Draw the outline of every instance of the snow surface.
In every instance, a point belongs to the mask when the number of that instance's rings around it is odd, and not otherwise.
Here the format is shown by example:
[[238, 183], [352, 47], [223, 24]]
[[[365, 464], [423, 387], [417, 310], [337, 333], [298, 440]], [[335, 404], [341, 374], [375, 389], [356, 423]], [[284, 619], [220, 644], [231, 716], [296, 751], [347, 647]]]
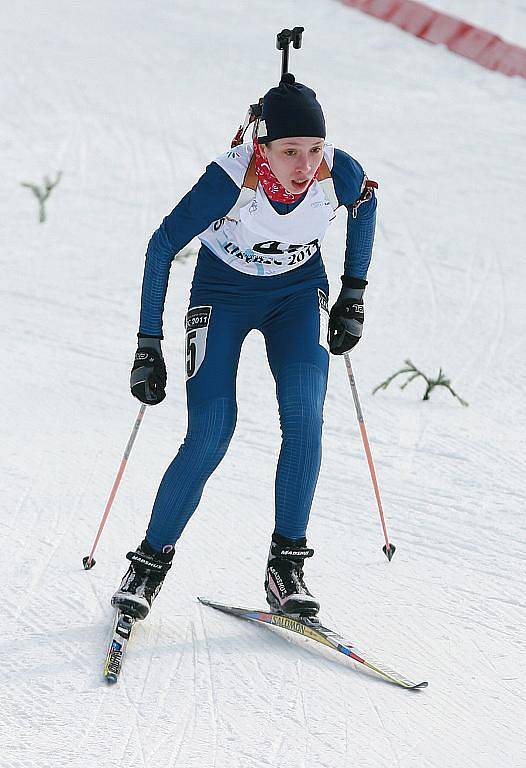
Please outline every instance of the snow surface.
[[[3, 370], [1, 517], [3, 599], [0, 707], [0, 768], [107, 766], [226, 767], [517, 768], [525, 766], [525, 406], [526, 348], [524, 194], [526, 171], [524, 81], [500, 76], [331, 0], [177, 1], [18, 2], [4, 4], [0, 34], [3, 81], [0, 117], [1, 295]], [[212, 158], [224, 150], [249, 104], [277, 80], [280, 63], [273, 41], [279, 28], [304, 24], [304, 48], [291, 54], [291, 71], [316, 88], [326, 113], [332, 141], [350, 151], [380, 183], [379, 225], [367, 297], [366, 332], [353, 360], [396, 556], [387, 561], [343, 361], [333, 358], [325, 415], [324, 461], [308, 534], [317, 555], [308, 564], [308, 583], [322, 602], [322, 618], [406, 675], [428, 679], [429, 689], [412, 693], [389, 685], [308, 641], [218, 614], [196, 603], [197, 594], [263, 608], [263, 572], [273, 520], [273, 478], [279, 443], [277, 409], [261, 336], [252, 334], [244, 346], [239, 375], [239, 423], [230, 451], [207, 486], [201, 505], [178, 547], [175, 564], [151, 617], [137, 628], [120, 685], [110, 689], [100, 677], [111, 616], [110, 597], [125, 569], [124, 553], [141, 541], [160, 476], [185, 432], [182, 323], [195, 259], [174, 263], [165, 316], [169, 387], [166, 402], [147, 413], [91, 572], [82, 569], [139, 406], [128, 394], [129, 369], [134, 352], [144, 251], [150, 234]], [[421, 382], [371, 395], [373, 388], [409, 358], [430, 374], [442, 366], [469, 407], [465, 409], [443, 389], [423, 403]], [[48, 222], [38, 224], [36, 198], [21, 184], [61, 170], [65, 174], [48, 201]], [[326, 239], [324, 254], [334, 297], [343, 260], [344, 216]]]

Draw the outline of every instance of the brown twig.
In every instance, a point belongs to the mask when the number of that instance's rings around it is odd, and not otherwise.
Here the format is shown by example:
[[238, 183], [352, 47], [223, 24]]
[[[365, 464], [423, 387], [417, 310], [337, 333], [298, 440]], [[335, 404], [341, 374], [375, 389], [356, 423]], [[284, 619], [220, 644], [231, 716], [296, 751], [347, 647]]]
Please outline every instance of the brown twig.
[[39, 201], [39, 222], [44, 223], [46, 219], [45, 203], [54, 187], [58, 184], [62, 175], [61, 170], [54, 181], [51, 181], [48, 175], [44, 176], [44, 186], [42, 188], [35, 184], [27, 182], [22, 182], [21, 185], [32, 190], [32, 191]]
[[451, 386], [450, 380], [445, 375], [440, 367], [437, 379], [431, 379], [414, 365], [409, 358], [404, 361], [405, 367], [396, 372], [376, 387], [374, 388], [373, 393], [374, 394], [381, 389], [385, 390], [398, 375], [409, 374], [409, 378], [399, 387], [404, 390], [410, 382], [421, 376], [426, 381], [426, 389], [422, 400], [429, 400], [431, 392], [436, 386], [445, 386], [455, 398], [464, 406], [468, 406], [468, 403], [464, 400], [455, 392]]

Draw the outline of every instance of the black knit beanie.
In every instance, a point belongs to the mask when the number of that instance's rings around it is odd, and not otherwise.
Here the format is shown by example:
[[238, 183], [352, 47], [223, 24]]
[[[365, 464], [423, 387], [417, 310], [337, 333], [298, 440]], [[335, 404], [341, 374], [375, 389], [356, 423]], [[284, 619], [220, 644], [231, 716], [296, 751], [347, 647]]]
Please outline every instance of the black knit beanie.
[[316, 98], [316, 93], [305, 85], [295, 82], [294, 74], [284, 73], [278, 86], [270, 89], [264, 96], [262, 114], [258, 130], [258, 140], [259, 144], [265, 144], [277, 139], [293, 137], [316, 137], [325, 138], [326, 134], [325, 120], [322, 109]]

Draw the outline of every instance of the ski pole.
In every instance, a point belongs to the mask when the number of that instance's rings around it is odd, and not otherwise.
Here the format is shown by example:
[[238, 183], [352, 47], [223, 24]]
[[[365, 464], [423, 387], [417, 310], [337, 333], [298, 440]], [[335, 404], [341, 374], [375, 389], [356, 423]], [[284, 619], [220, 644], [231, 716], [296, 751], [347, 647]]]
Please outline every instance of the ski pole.
[[98, 530], [89, 555], [83, 557], [83, 565], [85, 570], [91, 569], [96, 563], [93, 556], [107, 519], [123, 475], [127, 461], [136, 438], [141, 423], [147, 406], [144, 404], [141, 406], [129, 439], [116, 477], [111, 490]]
[[390, 562], [396, 548], [393, 543], [389, 543], [381, 499], [375, 470], [371, 452], [358, 393], [349, 354], [344, 352], [344, 357], [358, 420], [360, 430], [368, 464], [375, 494], [386, 544], [384, 545], [383, 550]]

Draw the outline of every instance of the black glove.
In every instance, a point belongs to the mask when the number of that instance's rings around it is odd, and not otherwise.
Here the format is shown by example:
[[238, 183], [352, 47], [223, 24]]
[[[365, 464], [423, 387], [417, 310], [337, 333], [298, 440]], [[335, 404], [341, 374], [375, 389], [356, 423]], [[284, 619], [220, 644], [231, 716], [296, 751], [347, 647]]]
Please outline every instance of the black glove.
[[162, 402], [166, 395], [165, 391], [167, 375], [159, 338], [142, 337], [139, 335], [137, 349], [130, 379], [130, 384], [132, 395], [145, 404], [153, 405]]
[[328, 340], [331, 353], [341, 355], [353, 348], [358, 342], [362, 334], [364, 315], [363, 295], [367, 281], [354, 278], [350, 278], [343, 276], [342, 281], [343, 285], [338, 298], [330, 311]]

